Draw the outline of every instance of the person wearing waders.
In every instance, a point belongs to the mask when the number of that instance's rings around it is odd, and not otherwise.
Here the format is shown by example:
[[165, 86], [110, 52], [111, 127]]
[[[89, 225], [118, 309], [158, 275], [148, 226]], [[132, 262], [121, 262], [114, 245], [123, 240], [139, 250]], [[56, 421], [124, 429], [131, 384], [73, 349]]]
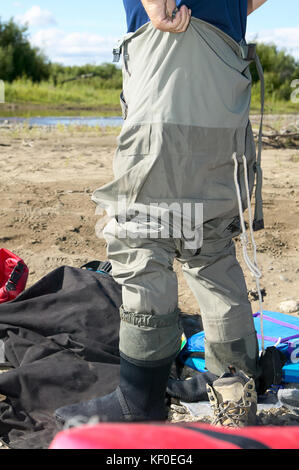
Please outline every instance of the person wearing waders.
[[[240, 52], [246, 48], [245, 36], [247, 16], [267, 0], [190, 0], [177, 3], [173, 0], [124, 0], [129, 32], [114, 51], [116, 58], [123, 58], [123, 92], [121, 96], [124, 120], [114, 160], [114, 181], [95, 191], [92, 198], [95, 203], [104, 208], [111, 219], [104, 231], [113, 278], [122, 286], [123, 303], [120, 309], [120, 385], [112, 394], [58, 409], [54, 415], [60, 424], [65, 424], [77, 417], [86, 422], [91, 418], [109, 422], [138, 422], [161, 421], [166, 419], [165, 396], [171, 366], [180, 351], [182, 332], [179, 320], [177, 277], [172, 267], [175, 259], [182, 263], [184, 275], [199, 304], [205, 335], [205, 351], [206, 369], [216, 377], [206, 388], [215, 416], [214, 425], [243, 426], [255, 423], [257, 403], [256, 383], [260, 374], [258, 343], [244, 276], [237, 260], [233, 238], [241, 233], [240, 225], [252, 193], [257, 171], [256, 151], [249, 116], [251, 92], [250, 58]], [[182, 208], [183, 202], [203, 207], [200, 225], [194, 211], [189, 213], [190, 231], [202, 233], [201, 243], [193, 245], [186, 233], [155, 231], [170, 206]], [[263, 226], [261, 209], [257, 204], [254, 223]], [[176, 209], [173, 209], [171, 221], [175, 220]], [[174, 230], [175, 222], [167, 224]]]

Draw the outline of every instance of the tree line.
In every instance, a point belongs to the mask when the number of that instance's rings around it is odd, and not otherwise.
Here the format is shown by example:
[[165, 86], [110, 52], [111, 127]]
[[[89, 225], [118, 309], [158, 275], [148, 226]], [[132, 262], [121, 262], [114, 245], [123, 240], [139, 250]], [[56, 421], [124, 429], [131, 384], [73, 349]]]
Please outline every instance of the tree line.
[[[28, 28], [17, 24], [13, 19], [3, 23], [0, 17], [0, 79], [10, 82], [20, 78], [28, 79], [35, 83], [44, 82], [49, 82], [56, 86], [75, 79], [88, 79], [91, 85], [96, 88], [121, 89], [122, 83], [122, 74], [120, 68], [110, 63], [100, 65], [66, 66], [55, 63], [51, 63], [44, 53], [38, 48], [31, 45], [29, 38]], [[291, 84], [294, 79], [299, 79], [299, 61], [285, 51], [279, 49], [274, 45], [258, 44], [257, 50], [264, 70], [267, 95], [275, 94], [276, 99], [288, 100], [292, 92]], [[252, 64], [251, 71], [254, 84], [258, 81], [258, 76], [255, 68]]]

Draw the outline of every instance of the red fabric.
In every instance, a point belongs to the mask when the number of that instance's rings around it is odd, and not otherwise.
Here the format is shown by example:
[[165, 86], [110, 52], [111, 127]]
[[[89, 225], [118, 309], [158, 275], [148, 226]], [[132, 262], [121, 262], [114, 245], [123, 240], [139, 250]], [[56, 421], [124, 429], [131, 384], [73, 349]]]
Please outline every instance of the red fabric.
[[[25, 289], [28, 277], [29, 272], [28, 268], [22, 259], [8, 250], [2, 248], [0, 251], [0, 304], [6, 302], [10, 301], [14, 299]], [[12, 274], [14, 270], [18, 265], [18, 263], [21, 263], [22, 273], [16, 283], [12, 282], [12, 289], [10, 290], [7, 285], [8, 281], [13, 281]]]
[[[258, 442], [272, 449], [299, 449], [299, 426], [285, 427], [249, 427], [241, 429], [225, 428], [187, 422], [184, 426], [172, 424], [159, 425], [151, 424], [102, 424], [85, 426], [64, 431], [56, 435], [49, 449], [174, 449], [238, 449], [243, 448], [242, 437], [248, 438]], [[240, 436], [240, 443], [233, 443], [221, 439], [227, 435]], [[205, 434], [208, 431], [212, 431], [213, 436]], [[197, 429], [186, 429], [189, 426]]]

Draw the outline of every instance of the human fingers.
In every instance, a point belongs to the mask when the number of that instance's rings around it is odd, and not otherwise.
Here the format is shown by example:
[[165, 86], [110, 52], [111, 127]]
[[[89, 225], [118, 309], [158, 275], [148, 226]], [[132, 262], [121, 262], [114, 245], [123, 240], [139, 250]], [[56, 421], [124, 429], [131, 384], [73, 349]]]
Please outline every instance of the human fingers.
[[176, 14], [172, 21], [172, 32], [176, 32], [177, 33], [186, 31], [188, 27], [190, 21], [191, 15], [191, 10], [189, 10], [186, 6], [182, 6], [178, 12]]
[[191, 15], [191, 11], [186, 6], [182, 6], [180, 10], [176, 9], [173, 12], [172, 17], [170, 16], [166, 17], [159, 21], [151, 20], [156, 28], [164, 32], [178, 33], [186, 31], [190, 21]]

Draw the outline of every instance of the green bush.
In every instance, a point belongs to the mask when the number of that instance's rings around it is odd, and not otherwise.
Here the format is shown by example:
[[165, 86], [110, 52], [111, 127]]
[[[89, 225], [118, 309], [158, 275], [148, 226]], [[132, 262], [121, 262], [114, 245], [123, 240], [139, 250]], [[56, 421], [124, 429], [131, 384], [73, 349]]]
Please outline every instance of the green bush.
[[[278, 100], [290, 100], [290, 97], [293, 90], [291, 87], [292, 80], [299, 77], [299, 62], [284, 50], [278, 50], [277, 46], [260, 43], [257, 46], [257, 51], [264, 70], [265, 79], [266, 97]], [[254, 64], [252, 64], [251, 69], [252, 78], [255, 85], [258, 81], [258, 75]]]
[[48, 80], [50, 76], [50, 64], [42, 52], [37, 48], [32, 47], [28, 38], [27, 27], [17, 25], [12, 19], [7, 22], [2, 22], [0, 18], [0, 79], [10, 82], [21, 77], [25, 77], [30, 79], [34, 82], [39, 82], [43, 80]]
[[[12, 19], [5, 23], [0, 21], [0, 78], [6, 82], [6, 97], [7, 101], [57, 104], [72, 103], [79, 105], [88, 104], [89, 106], [102, 104], [116, 106], [119, 101], [119, 93], [122, 87], [122, 72], [119, 66], [111, 63], [105, 63], [100, 65], [66, 66], [56, 63], [50, 63], [43, 53], [37, 48], [32, 47], [29, 40], [27, 27], [20, 26]], [[290, 85], [294, 79], [299, 79], [299, 62], [284, 50], [279, 50], [277, 46], [258, 43], [257, 50], [265, 73], [266, 99], [266, 109], [270, 112], [276, 109], [294, 111], [296, 106], [290, 99], [293, 89]], [[258, 74], [253, 63], [251, 69], [253, 84], [252, 102], [254, 109], [258, 109], [259, 97], [259, 91]]]
[[87, 106], [90, 107], [119, 107], [119, 98], [120, 90], [116, 89], [101, 89], [90, 85], [88, 80], [69, 82], [61, 86], [55, 86], [48, 81], [38, 83], [34, 83], [26, 79], [18, 79], [11, 83], [5, 83], [6, 102], [40, 104], [53, 107], [57, 106], [66, 105], [81, 107]]
[[[63, 66], [63, 65], [55, 63], [51, 65], [51, 79], [55, 85], [63, 85], [65, 81], [74, 80], [82, 82], [86, 84], [88, 81], [89, 85], [97, 89], [121, 89], [122, 85], [122, 74], [121, 69], [112, 64], [108, 63], [96, 66], [94, 65], [87, 64], [83, 66]], [[82, 78], [80, 77], [88, 75], [90, 74], [95, 75], [91, 78]]]

